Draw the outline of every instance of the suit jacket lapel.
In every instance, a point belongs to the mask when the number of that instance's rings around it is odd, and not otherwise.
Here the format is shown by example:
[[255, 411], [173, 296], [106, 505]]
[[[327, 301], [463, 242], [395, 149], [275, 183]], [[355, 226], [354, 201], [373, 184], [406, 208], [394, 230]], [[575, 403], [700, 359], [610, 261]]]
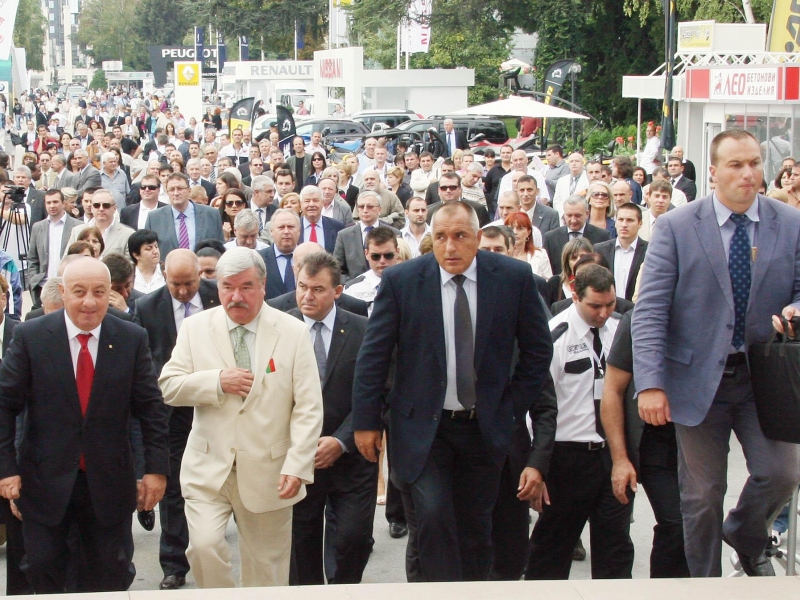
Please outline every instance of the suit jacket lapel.
[[[447, 373], [447, 365], [445, 349], [445, 334], [442, 307], [441, 279], [439, 275], [439, 264], [434, 260], [430, 260], [425, 268], [419, 270], [420, 275], [418, 296], [420, 300], [420, 306], [426, 306], [428, 311], [425, 328], [433, 342], [432, 347], [442, 373]], [[430, 352], [431, 347], [423, 348]]]
[[346, 312], [341, 309], [337, 308], [332, 335], [330, 347], [328, 353], [326, 364], [326, 371], [322, 383], [323, 390], [333, 370], [340, 354], [350, 333], [349, 322]]
[[481, 252], [478, 253], [477, 274], [478, 283], [477, 290], [477, 311], [474, 356], [474, 364], [477, 373], [482, 362], [483, 354], [488, 344], [492, 327], [492, 315], [494, 315], [497, 290], [502, 288], [502, 281], [496, 276], [493, 266], [487, 265], [485, 261], [481, 261]]
[[233, 347], [231, 343], [226, 314], [221, 308], [214, 316], [210, 334], [213, 342], [225, 364], [226, 367], [235, 367], [236, 365], [233, 353]]
[[[245, 406], [252, 398], [261, 395], [261, 383], [270, 359], [274, 357], [275, 349], [280, 336], [280, 331], [276, 328], [271, 316], [271, 311], [275, 310], [264, 303], [260, 313], [257, 327], [255, 351], [255, 356], [251, 356], [251, 371], [255, 377], [253, 387], [244, 402]], [[221, 311], [224, 316], [225, 311]], [[230, 339], [228, 343], [230, 347]]]
[[[759, 203], [759, 217], [760, 221], [757, 225], [756, 245], [757, 249], [753, 269], [751, 285], [751, 300], [754, 291], [759, 289], [772, 260], [775, 249], [776, 241], [779, 235], [780, 225], [773, 208], [762, 198]], [[748, 304], [752, 306], [752, 302]]]
[[713, 207], [712, 201], [709, 197], [701, 201], [695, 213], [698, 219], [695, 226], [699, 241], [706, 254], [718, 283], [729, 306], [733, 309], [734, 305], [727, 258], [724, 252], [719, 225]]
[[[51, 342], [46, 345], [47, 350], [50, 354], [52, 367], [56, 370], [58, 377], [64, 384], [65, 390], [69, 397], [77, 419], [83, 419], [81, 412], [76, 380], [71, 354], [63, 309], [57, 313], [62, 317], [55, 320], [53, 325], [48, 328], [52, 336]], [[105, 326], [101, 332], [101, 339], [103, 332]], [[98, 363], [99, 361], [99, 350], [98, 352]]]
[[116, 354], [118, 345], [115, 346], [117, 327], [110, 318], [106, 317], [103, 321], [101, 329], [91, 393], [86, 415], [87, 418], [92, 410], [96, 410], [95, 406], [99, 398], [103, 397], [108, 389], [112, 389], [114, 382], [108, 376], [114, 372], [114, 366], [118, 361]]
[[176, 343], [177, 335], [177, 330], [175, 325], [174, 310], [172, 302], [172, 297], [165, 285], [161, 291], [161, 296], [159, 309], [159, 313], [165, 317], [165, 326], [168, 337], [169, 347], [174, 348]]

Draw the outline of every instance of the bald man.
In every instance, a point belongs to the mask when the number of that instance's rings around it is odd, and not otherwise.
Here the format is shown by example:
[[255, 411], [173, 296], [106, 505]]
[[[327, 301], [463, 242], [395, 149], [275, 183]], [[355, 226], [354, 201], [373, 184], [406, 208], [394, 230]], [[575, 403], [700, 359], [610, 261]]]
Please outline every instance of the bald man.
[[[67, 537], [71, 527], [76, 524], [87, 562], [93, 568], [78, 571], [77, 588], [88, 592], [126, 591], [135, 577], [132, 555], [131, 515], [134, 509], [152, 510], [164, 494], [169, 459], [166, 412], [155, 375], [146, 332], [139, 327], [107, 314], [111, 284], [109, 271], [101, 261], [86, 257], [67, 265], [60, 288], [65, 308], [18, 326], [0, 369], [0, 495], [14, 502], [22, 517], [28, 568], [26, 574], [35, 593], [64, 593], [68, 553]], [[131, 415], [140, 419], [145, 453], [145, 474], [137, 487], [128, 433]], [[18, 460], [15, 448], [15, 418], [23, 410], [28, 411]]]

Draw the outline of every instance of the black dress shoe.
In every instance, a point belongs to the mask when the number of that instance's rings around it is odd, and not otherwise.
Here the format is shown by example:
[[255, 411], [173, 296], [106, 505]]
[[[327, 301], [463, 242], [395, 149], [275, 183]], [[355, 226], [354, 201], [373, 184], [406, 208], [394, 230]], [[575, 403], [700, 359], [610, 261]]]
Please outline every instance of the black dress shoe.
[[745, 574], [751, 577], [772, 577], [776, 576], [771, 560], [767, 557], [765, 552], [761, 552], [757, 557], [749, 557], [737, 552], [739, 561]]
[[159, 589], [163, 590], [176, 589], [181, 588], [186, 582], [185, 577], [180, 576], [176, 575], [169, 575], [164, 578], [159, 585]]
[[391, 522], [389, 525], [389, 533], [390, 537], [395, 538], [402, 538], [408, 534], [408, 528], [406, 524], [397, 522]]
[[155, 524], [155, 513], [153, 509], [148, 511], [137, 511], [137, 517], [139, 521], [143, 528], [147, 531], [153, 531]]
[[572, 555], [572, 561], [584, 561], [586, 558], [586, 552], [585, 548], [582, 543], [582, 539], [579, 538], [574, 548]]

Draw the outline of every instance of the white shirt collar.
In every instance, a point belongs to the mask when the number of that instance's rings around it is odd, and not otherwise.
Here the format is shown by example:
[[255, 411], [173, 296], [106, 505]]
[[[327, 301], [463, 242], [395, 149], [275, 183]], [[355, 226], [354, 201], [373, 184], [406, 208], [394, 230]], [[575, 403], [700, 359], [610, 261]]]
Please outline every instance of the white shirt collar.
[[[579, 339], [584, 338], [589, 332], [591, 328], [590, 325], [583, 320], [578, 313], [576, 305], [573, 303], [568, 309], [567, 321], [571, 330], [572, 330]], [[604, 328], [600, 328], [601, 333]]]
[[[727, 221], [734, 212], [721, 203], [714, 192], [712, 196], [712, 203], [715, 211], [717, 223], [720, 227]], [[759, 199], [757, 195], [755, 200], [744, 214], [748, 216], [752, 222], [759, 222], [759, 216], [758, 212], [759, 206]]]
[[[475, 283], [477, 283], [477, 255], [467, 269], [463, 274], [466, 278]], [[446, 271], [440, 266], [440, 272], [441, 282], [442, 286], [446, 285], [454, 276], [454, 275]]]
[[[261, 310], [251, 322], [241, 325], [251, 333], [256, 334], [259, 319]], [[229, 331], [233, 331], [235, 329], [240, 326], [240, 325], [232, 321], [226, 314], [226, 318], [228, 326]], [[262, 310], [264, 310], [262, 305]]]
[[86, 331], [82, 330], [75, 325], [71, 320], [65, 310], [64, 312], [66, 326], [69, 340], [75, 339], [77, 335], [84, 333], [89, 333], [97, 339], [99, 340], [102, 324], [97, 326], [96, 328], [90, 331]]
[[620, 241], [619, 237], [616, 238], [615, 246], [616, 250], [620, 250], [624, 252], [635, 251], [638, 243], [639, 238], [638, 235], [630, 245], [628, 249], [623, 248]]
[[64, 211], [61, 218], [56, 221], [53, 221], [48, 215], [48, 220], [50, 224], [54, 226], [59, 224], [63, 224], [65, 223], [67, 214]]
[[[202, 309], [202, 301], [200, 296], [199, 290], [189, 302], [193, 308]], [[173, 312], [177, 311], [179, 308], [183, 309], [184, 307], [183, 303], [179, 301], [170, 295], [171, 300], [173, 308]]]
[[[334, 303], [330, 311], [321, 321], [329, 331], [333, 331], [334, 324], [336, 316], [336, 304]], [[303, 315], [304, 322], [311, 328], [317, 321], [307, 316]]]

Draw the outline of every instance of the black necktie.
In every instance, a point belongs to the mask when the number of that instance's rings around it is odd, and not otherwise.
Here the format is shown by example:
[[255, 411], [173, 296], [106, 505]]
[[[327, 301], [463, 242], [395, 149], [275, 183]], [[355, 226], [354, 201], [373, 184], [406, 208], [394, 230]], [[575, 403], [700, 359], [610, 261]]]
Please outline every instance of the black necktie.
[[466, 409], [473, 409], [476, 403], [474, 356], [474, 345], [472, 321], [468, 299], [463, 286], [466, 277], [462, 274], [452, 277], [457, 287], [454, 308], [455, 346], [456, 358], [456, 382], [458, 401]]
[[[592, 327], [590, 329], [593, 335], [593, 353], [594, 375], [595, 380], [604, 378], [606, 366], [606, 361], [603, 352], [602, 342], [598, 328]], [[605, 434], [600, 415], [600, 398], [594, 398], [595, 417], [596, 427], [596, 431], [601, 437], [605, 439]], [[598, 356], [600, 361], [598, 365], [597, 361]]]
[[295, 279], [292, 267], [292, 259], [293, 253], [283, 255], [286, 259], [286, 263], [284, 275], [284, 280], [285, 288], [287, 292], [294, 291], [296, 287]]

